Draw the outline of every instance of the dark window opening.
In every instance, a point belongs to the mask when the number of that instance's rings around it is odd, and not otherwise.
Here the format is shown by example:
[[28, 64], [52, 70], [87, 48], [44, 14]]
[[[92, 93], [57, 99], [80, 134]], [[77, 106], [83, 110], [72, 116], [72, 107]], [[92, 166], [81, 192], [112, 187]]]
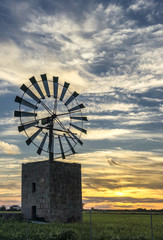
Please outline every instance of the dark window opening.
[[36, 192], [36, 184], [34, 183], [32, 183], [32, 193]]
[[36, 206], [32, 206], [32, 219], [35, 220], [36, 220]]

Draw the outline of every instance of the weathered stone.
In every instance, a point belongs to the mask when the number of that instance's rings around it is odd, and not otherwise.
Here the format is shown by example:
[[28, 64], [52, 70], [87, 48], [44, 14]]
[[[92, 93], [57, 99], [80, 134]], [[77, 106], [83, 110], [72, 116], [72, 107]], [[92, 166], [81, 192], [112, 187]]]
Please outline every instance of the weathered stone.
[[38, 162], [23, 164], [22, 167], [22, 211], [26, 218], [43, 218], [47, 221], [69, 222], [82, 221], [82, 205], [81, 182], [81, 164], [59, 162], [55, 161], [51, 163], [48, 161], [44, 161], [42, 162]]

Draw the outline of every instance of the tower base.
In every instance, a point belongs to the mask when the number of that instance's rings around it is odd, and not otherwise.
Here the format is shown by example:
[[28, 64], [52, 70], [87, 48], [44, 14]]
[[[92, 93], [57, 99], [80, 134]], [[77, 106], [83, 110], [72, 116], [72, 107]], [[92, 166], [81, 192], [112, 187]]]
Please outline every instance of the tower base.
[[68, 163], [55, 161], [51, 162], [47, 161], [43, 161], [41, 162], [37, 162], [22, 164], [22, 211], [25, 217], [29, 219], [43, 220], [47, 221], [64, 222], [78, 222], [82, 221], [82, 202], [81, 179], [81, 165], [74, 163]]

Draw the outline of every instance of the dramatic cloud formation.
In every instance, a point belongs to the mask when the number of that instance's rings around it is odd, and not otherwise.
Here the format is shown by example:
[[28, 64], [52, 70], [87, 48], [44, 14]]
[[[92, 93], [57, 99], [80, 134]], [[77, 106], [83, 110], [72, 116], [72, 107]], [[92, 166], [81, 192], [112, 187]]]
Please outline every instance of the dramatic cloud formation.
[[[156, 208], [161, 208], [163, 196], [161, 192], [163, 188], [161, 179], [163, 168], [163, 153], [162, 149], [163, 139], [163, 83], [162, 42], [163, 35], [162, 24], [162, 2], [158, 0], [105, 1], [91, 0], [75, 1], [71, 0], [65, 1], [21, 0], [1, 0], [0, 5], [1, 30], [0, 41], [1, 45], [0, 56], [0, 150], [1, 154], [0, 161], [1, 168], [0, 173], [1, 204], [12, 204], [20, 202], [20, 185], [21, 163], [48, 159], [47, 154], [37, 157], [35, 146], [25, 144], [26, 137], [22, 133], [18, 133], [17, 126], [21, 123], [13, 117], [13, 112], [19, 108], [14, 101], [16, 95], [23, 95], [19, 88], [24, 83], [29, 86], [29, 78], [34, 75], [38, 81], [41, 74], [46, 73], [49, 80], [54, 76], [59, 76], [59, 83], [69, 82], [72, 89], [80, 93], [77, 99], [85, 104], [84, 114], [90, 120], [83, 125], [88, 131], [87, 135], [82, 135], [84, 143], [83, 147], [77, 149], [78, 155], [70, 157], [65, 161], [82, 163], [83, 183], [83, 199], [86, 208], [94, 207], [105, 208], [135, 208], [139, 207]], [[17, 156], [10, 158], [5, 158], [8, 154]]]
[[162, 182], [163, 166], [162, 157], [162, 153], [145, 152], [139, 151], [140, 152], [118, 149], [117, 150], [92, 152], [88, 154], [82, 154], [78, 157], [82, 163], [83, 169], [83, 183], [84, 187], [83, 194], [84, 201], [87, 207], [91, 206], [92, 202], [98, 208], [106, 208], [110, 206], [115, 209], [123, 207], [128, 208], [129, 204], [131, 209], [131, 207], [141, 207], [145, 206], [153, 208], [153, 207], [160, 208], [163, 200], [163, 196], [160, 191], [163, 187]]

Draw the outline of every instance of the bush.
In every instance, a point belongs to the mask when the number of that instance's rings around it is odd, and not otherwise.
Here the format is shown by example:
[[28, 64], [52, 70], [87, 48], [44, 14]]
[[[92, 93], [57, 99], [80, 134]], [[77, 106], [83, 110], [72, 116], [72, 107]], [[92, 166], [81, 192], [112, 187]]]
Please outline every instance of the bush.
[[6, 209], [5, 205], [3, 205], [0, 207], [0, 211], [6, 211]]
[[66, 229], [62, 231], [57, 234], [57, 236], [56, 240], [78, 240], [79, 238], [78, 234], [77, 233], [77, 232], [72, 229]]

